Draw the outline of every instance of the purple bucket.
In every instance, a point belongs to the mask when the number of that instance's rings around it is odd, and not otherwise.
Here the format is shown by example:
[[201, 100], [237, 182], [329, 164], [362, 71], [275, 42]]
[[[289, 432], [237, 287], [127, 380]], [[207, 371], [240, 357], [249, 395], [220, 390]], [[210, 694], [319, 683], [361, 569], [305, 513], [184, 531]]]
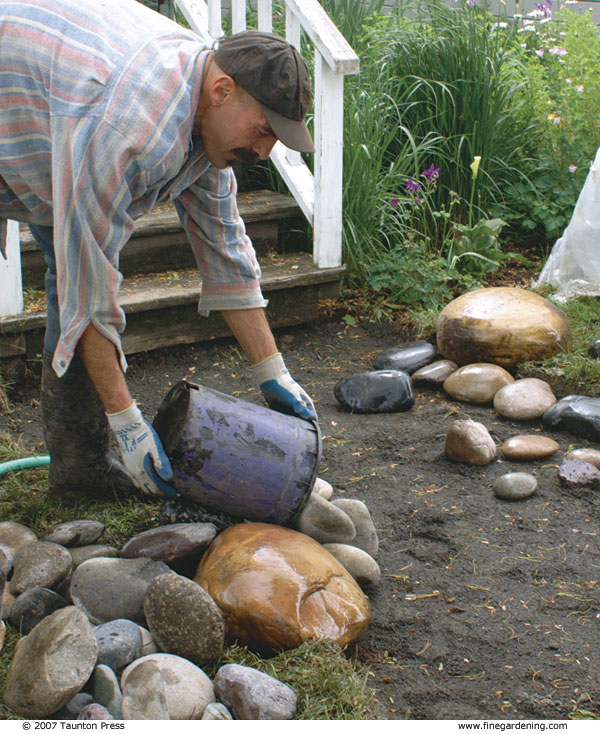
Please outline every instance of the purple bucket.
[[321, 438], [318, 425], [259, 406], [197, 384], [183, 381], [173, 387], [163, 400], [153, 423], [173, 467], [173, 479], [169, 482], [180, 494], [195, 499], [205, 507], [247, 520], [288, 525], [305, 505], [316, 479], [321, 453]]

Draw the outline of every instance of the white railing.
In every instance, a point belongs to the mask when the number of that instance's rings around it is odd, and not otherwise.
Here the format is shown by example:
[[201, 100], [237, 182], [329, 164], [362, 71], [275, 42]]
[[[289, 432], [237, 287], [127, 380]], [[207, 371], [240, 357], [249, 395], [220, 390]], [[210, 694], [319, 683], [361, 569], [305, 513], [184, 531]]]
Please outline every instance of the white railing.
[[[343, 158], [343, 76], [359, 72], [359, 59], [317, 0], [285, 0], [286, 16], [286, 40], [299, 49], [302, 30], [314, 48], [314, 173], [310, 170], [299, 153], [290, 150], [278, 142], [271, 153], [271, 158], [304, 214], [313, 227], [313, 260], [320, 269], [342, 265], [342, 180]], [[13, 222], [8, 222], [7, 259], [0, 258], [0, 317], [19, 315], [23, 310], [23, 301], [18, 226]], [[223, 36], [222, 22], [223, 12], [221, 0], [176, 0], [176, 4], [193, 30], [208, 44]], [[273, 30], [272, 0], [256, 0], [258, 29], [269, 32]], [[247, 11], [246, 0], [231, 0], [232, 32], [245, 31]], [[0, 238], [4, 237], [0, 227]]]

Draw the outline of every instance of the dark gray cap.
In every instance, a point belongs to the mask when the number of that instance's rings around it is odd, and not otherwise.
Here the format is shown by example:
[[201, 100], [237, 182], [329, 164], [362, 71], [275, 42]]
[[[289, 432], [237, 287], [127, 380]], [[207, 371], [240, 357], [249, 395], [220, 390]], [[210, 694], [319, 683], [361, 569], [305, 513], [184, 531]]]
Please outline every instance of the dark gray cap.
[[214, 54], [215, 61], [221, 69], [258, 102], [275, 135], [289, 148], [303, 152], [314, 152], [314, 145], [304, 120], [311, 101], [311, 86], [310, 75], [307, 65], [296, 49], [283, 39], [273, 34], [249, 29], [225, 38], [219, 44]]

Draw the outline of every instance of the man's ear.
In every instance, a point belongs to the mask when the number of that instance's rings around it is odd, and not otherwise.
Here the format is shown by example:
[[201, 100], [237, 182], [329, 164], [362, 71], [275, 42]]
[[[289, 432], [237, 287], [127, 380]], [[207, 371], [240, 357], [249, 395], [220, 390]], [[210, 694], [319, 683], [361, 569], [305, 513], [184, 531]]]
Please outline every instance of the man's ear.
[[213, 81], [210, 90], [211, 105], [219, 107], [232, 95], [235, 90], [236, 86], [235, 82], [232, 77], [225, 74], [222, 74]]

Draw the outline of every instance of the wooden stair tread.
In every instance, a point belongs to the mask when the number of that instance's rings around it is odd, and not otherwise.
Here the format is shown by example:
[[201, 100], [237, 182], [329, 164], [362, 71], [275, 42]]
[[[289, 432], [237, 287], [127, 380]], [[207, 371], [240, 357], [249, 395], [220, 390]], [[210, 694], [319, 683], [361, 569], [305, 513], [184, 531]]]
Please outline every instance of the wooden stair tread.
[[[301, 211], [293, 197], [266, 190], [260, 190], [238, 194], [237, 200], [240, 213], [245, 223], [277, 220], [300, 215]], [[135, 221], [131, 239], [142, 237], [156, 236], [181, 231], [182, 227], [178, 215], [172, 202], [164, 202], [158, 204], [148, 213]], [[37, 250], [38, 248], [27, 226], [23, 224], [20, 234], [22, 251]]]
[[[184, 305], [197, 302], [201, 288], [200, 276], [196, 268], [137, 275], [123, 281], [119, 295], [119, 302], [127, 314]], [[320, 269], [314, 265], [311, 254], [305, 253], [293, 253], [285, 255], [268, 257], [261, 264], [262, 272], [261, 287], [264, 293], [292, 287], [327, 283], [342, 280], [346, 267]], [[45, 297], [18, 316], [0, 318], [0, 332], [10, 333], [44, 327], [45, 321]]]

